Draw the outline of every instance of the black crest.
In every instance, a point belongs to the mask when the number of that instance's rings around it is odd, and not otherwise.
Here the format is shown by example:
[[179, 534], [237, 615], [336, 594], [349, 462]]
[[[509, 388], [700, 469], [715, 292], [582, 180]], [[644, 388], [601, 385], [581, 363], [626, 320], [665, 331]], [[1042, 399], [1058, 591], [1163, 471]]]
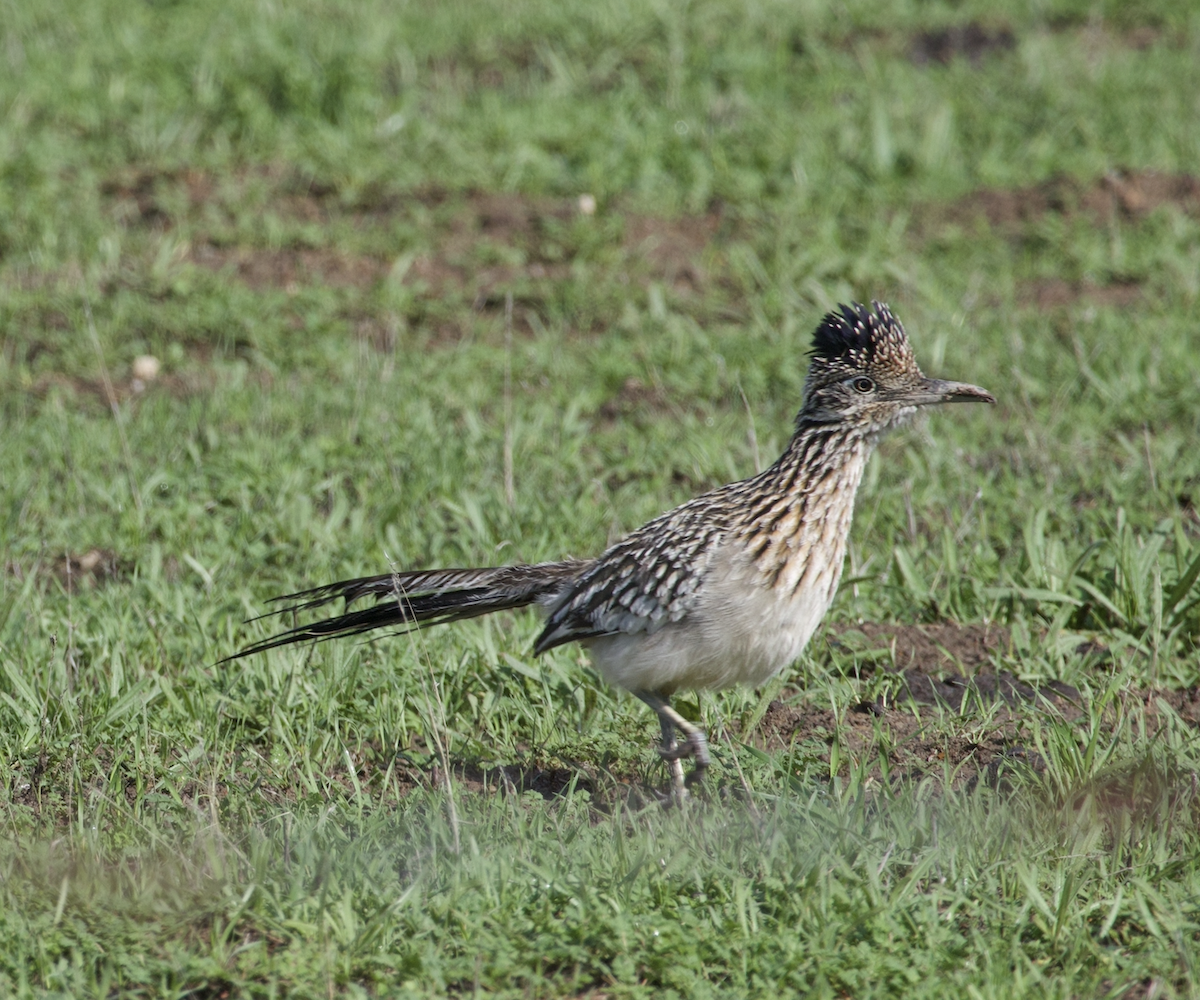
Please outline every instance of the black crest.
[[859, 364], [872, 360], [881, 347], [893, 347], [906, 339], [903, 329], [886, 305], [873, 301], [871, 309], [859, 303], [839, 304], [839, 311], [827, 313], [814, 333], [812, 352], [815, 358], [830, 361], [846, 359]]

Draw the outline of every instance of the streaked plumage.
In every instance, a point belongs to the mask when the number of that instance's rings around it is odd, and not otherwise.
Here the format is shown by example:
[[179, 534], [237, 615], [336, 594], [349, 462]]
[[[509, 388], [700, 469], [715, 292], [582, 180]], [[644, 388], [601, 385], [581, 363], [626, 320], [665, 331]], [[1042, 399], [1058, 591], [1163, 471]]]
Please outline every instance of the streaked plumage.
[[[920, 406], [953, 401], [995, 401], [983, 388], [924, 378], [901, 325], [884, 305], [847, 306], [825, 316], [816, 331], [802, 406], [788, 448], [772, 466], [756, 476], [712, 490], [648, 522], [594, 559], [487, 568], [413, 571], [341, 582], [284, 597], [284, 612], [309, 610], [340, 598], [348, 605], [345, 614], [288, 630], [241, 650], [234, 658], [288, 644], [357, 634], [379, 628], [450, 622], [536, 603], [546, 614], [546, 624], [533, 649], [536, 655], [573, 640], [586, 645], [605, 680], [634, 692], [660, 715], [664, 757], [672, 761], [676, 782], [682, 790], [681, 756], [695, 756], [697, 776], [709, 762], [704, 734], [670, 707], [669, 696], [677, 690], [761, 683], [798, 658], [837, 592], [857, 489], [879, 435], [907, 420]], [[348, 606], [364, 596], [376, 598], [374, 606], [352, 611]], [[675, 728], [688, 737], [683, 747], [675, 745]]]

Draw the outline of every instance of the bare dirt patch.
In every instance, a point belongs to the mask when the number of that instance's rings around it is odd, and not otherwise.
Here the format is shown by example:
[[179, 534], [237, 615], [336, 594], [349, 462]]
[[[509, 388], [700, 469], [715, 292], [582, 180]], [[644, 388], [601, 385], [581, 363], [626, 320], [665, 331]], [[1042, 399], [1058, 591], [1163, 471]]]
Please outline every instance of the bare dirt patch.
[[[160, 375], [148, 383], [131, 374], [111, 380], [112, 398], [102, 379], [72, 376], [59, 372], [47, 372], [37, 377], [27, 391], [36, 398], [45, 400], [56, 392], [64, 393], [74, 398], [106, 409], [111, 408], [113, 400], [122, 404], [150, 397], [155, 393], [164, 391], [179, 398], [210, 390], [215, 382], [212, 372], [201, 368], [194, 368], [182, 373], [171, 372]], [[197, 352], [201, 361], [203, 352]]]
[[[172, 210], [172, 202], [179, 202], [193, 209], [215, 200], [218, 187], [214, 178], [200, 170], [160, 170], [138, 169], [121, 171], [100, 184], [101, 195], [109, 202], [114, 217], [124, 225], [134, 227], [169, 228], [177, 221], [177, 212]], [[177, 192], [182, 198], [173, 197]]]
[[[477, 193], [466, 197], [446, 222], [428, 234], [428, 245], [416, 255], [403, 279], [433, 297], [466, 295], [475, 309], [500, 306], [505, 296], [498, 290], [505, 285], [520, 299], [537, 299], [528, 285], [568, 278], [571, 252], [561, 235], [576, 213], [569, 200], [527, 197], [515, 194]], [[527, 286], [513, 290], [513, 285]]]
[[[1015, 50], [1019, 42], [1017, 34], [1006, 24], [987, 25], [975, 20], [965, 24], [919, 32], [909, 38], [907, 52], [909, 60], [919, 66], [948, 65], [957, 60], [966, 60], [976, 69], [989, 57]], [[1091, 51], [1120, 47], [1143, 51], [1168, 38], [1159, 24], [1114, 24], [1090, 17], [1086, 19], [1068, 16], [1050, 19], [1047, 24], [1052, 33], [1075, 32], [1079, 44]], [[1176, 44], [1185, 44], [1185, 38], [1168, 39]]]
[[370, 286], [387, 274], [390, 266], [387, 262], [360, 255], [352, 255], [330, 249], [295, 249], [225, 248], [203, 244], [190, 251], [189, 260], [204, 269], [219, 272], [229, 271], [231, 275], [252, 288], [279, 288], [295, 290], [303, 285], [319, 284], [328, 286], [362, 288]]
[[[840, 723], [833, 710], [804, 703], [790, 704], [786, 700], [796, 692], [783, 692], [782, 699], [771, 702], [754, 736], [755, 743], [767, 751], [779, 751], [807, 741], [839, 746], [839, 753], [848, 765], [852, 759], [869, 753], [886, 751], [892, 780], [918, 779], [931, 774], [952, 773], [956, 785], [972, 781], [994, 761], [1014, 751], [1015, 728], [1008, 717], [998, 721], [996, 728], [974, 740], [961, 736], [949, 736], [931, 732], [930, 727], [911, 711], [889, 708], [880, 711], [854, 710], [846, 712]], [[886, 750], [879, 742], [881, 732], [885, 734]]]
[[1161, 714], [1163, 705], [1184, 720], [1200, 728], [1200, 686], [1177, 690], [1149, 690], [1131, 693], [1131, 697], [1138, 697], [1145, 707], [1148, 716], [1152, 718]]
[[[579, 251], [577, 236], [569, 228], [583, 219], [576, 203], [569, 199], [532, 198], [524, 195], [476, 193], [466, 198], [458, 212], [412, 265], [410, 277], [423, 283], [432, 293], [469, 290], [477, 308], [499, 301], [490, 291], [500, 284], [521, 281], [565, 280]], [[664, 281], [680, 292], [694, 291], [705, 281], [700, 259], [717, 234], [722, 213], [668, 218], [646, 215], [616, 208], [611, 216], [588, 219], [583, 225], [602, 227], [604, 242], [615, 243], [626, 263], [645, 277]], [[514, 252], [518, 260], [487, 265], [477, 263], [481, 247]]]
[[112, 200], [114, 216], [125, 225], [140, 225], [144, 226], [165, 225], [169, 220], [156, 195], [160, 174], [148, 171], [143, 171], [132, 175], [113, 178], [101, 184], [101, 193]]
[[1010, 639], [1007, 627], [992, 623], [962, 624], [947, 622], [919, 625], [910, 625], [866, 622], [834, 628], [835, 641], [852, 649], [887, 649], [898, 669], [910, 668], [931, 672], [957, 667], [970, 672], [991, 666], [996, 655], [1006, 649]]
[[[1009, 630], [994, 624], [958, 624], [948, 622], [925, 625], [862, 624], [835, 629], [830, 642], [867, 655], [862, 668], [868, 675], [879, 669], [899, 681], [891, 695], [857, 705], [838, 717], [832, 709], [791, 701], [793, 693], [771, 703], [753, 737], [764, 749], [779, 750], [807, 740], [837, 744], [851, 756], [876, 751], [881, 732], [886, 734], [891, 777], [899, 779], [951, 771], [957, 784], [983, 779], [994, 785], [1003, 769], [1036, 767], [1037, 761], [1017, 741], [1016, 709], [1021, 704], [1072, 714], [1080, 696], [1074, 688], [1055, 682], [1036, 689], [997, 667], [997, 657], [1009, 647]], [[1000, 701], [1006, 705], [996, 715], [994, 728], [973, 738], [931, 732], [930, 721], [910, 709], [909, 703], [960, 710], [967, 696], [984, 703]]]
[[[646, 213], [626, 204], [598, 205], [590, 195], [559, 197], [488, 191], [451, 192], [433, 186], [403, 192], [370, 190], [347, 194], [282, 165], [260, 165], [220, 178], [200, 171], [123, 170], [100, 187], [113, 218], [131, 229], [147, 231], [150, 241], [169, 231], [183, 249], [183, 260], [200, 269], [218, 273], [251, 288], [296, 291], [308, 285], [364, 291], [389, 278], [414, 290], [408, 319], [435, 333], [438, 341], [454, 341], [462, 334], [462, 309], [494, 314], [503, 310], [509, 294], [517, 307], [513, 318], [517, 330], [535, 327], [534, 318], [579, 295], [566, 287], [577, 279], [575, 263], [581, 261], [592, 275], [643, 288], [657, 282], [679, 299], [691, 297], [711, 283], [708, 269], [721, 259], [708, 249], [730, 230], [728, 215], [719, 204], [702, 214], [667, 217]], [[386, 330], [371, 341], [391, 342]], [[596, 321], [580, 314], [585, 328]]]
[[595, 794], [596, 783], [583, 767], [568, 768], [559, 766], [547, 767], [533, 764], [528, 766], [510, 765], [490, 768], [468, 765], [459, 770], [456, 781], [472, 792], [501, 791], [510, 794], [520, 794], [526, 792], [535, 792], [547, 800], [567, 794], [573, 788]]
[[[638, 282], [660, 281], [682, 296], [701, 290], [707, 278], [701, 259], [720, 231], [724, 216], [719, 208], [700, 216], [659, 217], [614, 207], [609, 215], [585, 216], [574, 199], [537, 197], [511, 193], [477, 192], [459, 197], [424, 192], [390, 199], [368, 211], [330, 209], [331, 196], [284, 191], [268, 204], [283, 217], [325, 223], [335, 214], [349, 215], [357, 226], [381, 226], [390, 217], [411, 217], [434, 204], [437, 218], [431, 222], [426, 212], [416, 244], [396, 245], [394, 255], [374, 257], [344, 252], [335, 248], [292, 247], [270, 248], [217, 244], [200, 235], [186, 257], [199, 268], [225, 273], [254, 288], [297, 288], [306, 284], [366, 289], [391, 274], [429, 299], [467, 300], [475, 311], [501, 308], [509, 291], [518, 304], [536, 305], [550, 294], [550, 285], [571, 280], [571, 266], [585, 244], [607, 246], [607, 262]], [[151, 204], [152, 195], [144, 194], [141, 203], [130, 197], [138, 215], [168, 225], [168, 217]], [[587, 231], [572, 231], [575, 226], [598, 227]]]
[[[981, 189], [950, 203], [923, 206], [914, 216], [916, 235], [927, 238], [953, 230], [972, 230], [981, 225], [1017, 242], [1036, 237], [1038, 224], [1050, 216], [1069, 222], [1082, 218], [1094, 225], [1109, 225], [1116, 221], [1137, 222], [1164, 205], [1200, 218], [1200, 177], [1187, 174], [1167, 174], [1154, 171], [1118, 170], [1089, 183], [1062, 176], [1022, 189]], [[1128, 308], [1139, 304], [1145, 293], [1139, 280], [1116, 275], [1104, 284], [1058, 278], [1025, 282], [1017, 289], [1018, 302], [1044, 310], [1062, 309], [1080, 302], [1111, 308]]]
[[977, 65], [987, 56], [1013, 50], [1017, 44], [1016, 35], [1007, 27], [989, 27], [973, 21], [963, 25], [921, 32], [912, 37], [909, 46], [909, 59], [917, 65], [924, 66], [932, 63], [947, 65], [957, 58], [964, 58]]
[[92, 548], [80, 554], [67, 553], [55, 560], [52, 572], [68, 592], [75, 590], [82, 583], [90, 585], [112, 581], [126, 574], [129, 568], [128, 563], [112, 550], [100, 548]]
[[671, 219], [642, 215], [625, 215], [625, 227], [624, 248], [627, 252], [640, 257], [647, 263], [652, 275], [663, 280], [678, 292], [698, 291], [704, 284], [706, 276], [701, 264], [704, 251], [715, 240], [722, 223], [722, 211], [718, 207], [705, 215]]
[[1080, 44], [1092, 54], [1119, 47], [1143, 52], [1157, 44], [1164, 43], [1173, 47], [1182, 47], [1188, 43], [1186, 33], [1168, 32], [1161, 23], [1116, 23], [1088, 17], [1084, 20], [1068, 15], [1050, 18], [1049, 25], [1052, 31], [1061, 32], [1071, 31], [1076, 33]]
[[1102, 223], [1118, 218], [1138, 219], [1164, 205], [1172, 205], [1189, 214], [1200, 215], [1200, 178], [1187, 174], [1166, 174], [1154, 171], [1117, 170], [1088, 184], [1062, 175], [1023, 189], [981, 189], [949, 204], [927, 207], [926, 220], [931, 223], [970, 225], [983, 221], [992, 228], [1009, 233], [1020, 230], [1048, 215], [1058, 215], [1070, 218], [1085, 214]]
[[673, 406], [665, 391], [659, 386], [646, 384], [639, 378], [631, 377], [626, 379], [618, 392], [603, 403], [598, 411], [599, 418], [606, 424], [612, 425], [642, 413], [661, 414], [672, 410]]
[[[1003, 22], [986, 23], [978, 20], [922, 31], [907, 35], [878, 28], [860, 28], [848, 36], [828, 36], [825, 41], [842, 49], [852, 49], [859, 44], [868, 44], [891, 55], [904, 57], [920, 68], [942, 67], [964, 62], [975, 70], [981, 69], [989, 60], [1016, 50], [1024, 36], [1030, 34], [1073, 34], [1073, 42], [1092, 54], [1121, 47], [1141, 51], [1164, 41], [1179, 48], [1187, 44], [1187, 35], [1182, 33], [1168, 34], [1159, 23], [1131, 23], [1125, 18], [1120, 23], [1102, 20], [1091, 14], [1082, 15], [1049, 16], [1042, 27], [1028, 29], [1020, 34]], [[805, 48], [802, 41], [793, 40], [793, 54], [803, 55]]]
[[[1079, 690], [1057, 681], [1035, 688], [999, 667], [997, 657], [1009, 647], [1009, 630], [994, 624], [957, 624], [948, 622], [924, 625], [865, 624], [835, 628], [829, 642], [864, 654], [863, 671], [869, 676], [879, 670], [898, 682], [888, 696], [859, 704], [843, 712], [803, 702], [801, 692], [785, 691], [767, 710], [751, 738], [763, 749], [776, 752], [807, 741], [834, 745], [851, 758], [886, 750], [893, 779], [951, 772], [955, 784], [1003, 786], [1016, 774], [1038, 774], [1046, 770], [1045, 760], [1020, 742], [1020, 718], [1030, 710], [1048, 711], [1070, 719], [1082, 711]], [[1162, 787], [1183, 787], [1183, 779], [1161, 779], [1151, 770], [1115, 774], [1076, 791], [1073, 809], [1089, 795], [1106, 812], [1143, 810], [1144, 801], [1161, 799]], [[989, 731], [969, 737], [934, 731], [935, 716], [924, 716], [919, 706], [940, 706], [952, 711], [960, 711], [967, 696], [983, 704], [1001, 702]], [[1200, 686], [1183, 690], [1147, 689], [1127, 692], [1123, 697], [1144, 707], [1148, 721], [1169, 711], [1200, 728]]]
[[[961, 709], [965, 697], [971, 696], [984, 701], [1000, 699], [1010, 703], [1031, 702], [1046, 698], [1055, 704], [1078, 702], [1079, 692], [1068, 685], [1053, 681], [1038, 690], [1008, 672], [996, 669], [996, 659], [1009, 645], [1009, 630], [996, 624], [960, 624], [945, 622], [924, 625], [896, 625], [880, 623], [865, 623], [838, 629], [833, 641], [853, 651], [864, 653], [885, 653], [887, 658], [876, 657], [867, 669], [881, 669], [901, 680], [901, 696], [922, 704], [943, 704], [954, 710]], [[875, 702], [867, 708], [878, 713], [887, 707]]]
[[1122, 281], [1107, 285], [1096, 285], [1084, 282], [1070, 282], [1060, 279], [1047, 280], [1025, 283], [1018, 288], [1018, 301], [1024, 304], [1033, 305], [1042, 310], [1050, 310], [1067, 307], [1082, 300], [1099, 305], [1120, 308], [1136, 305], [1143, 297], [1143, 289], [1140, 283], [1132, 281]]

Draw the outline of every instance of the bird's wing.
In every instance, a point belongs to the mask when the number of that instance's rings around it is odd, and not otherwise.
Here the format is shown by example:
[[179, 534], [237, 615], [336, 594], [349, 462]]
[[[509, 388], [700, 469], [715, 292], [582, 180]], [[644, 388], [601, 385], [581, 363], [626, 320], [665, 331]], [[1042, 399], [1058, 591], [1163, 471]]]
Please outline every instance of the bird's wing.
[[569, 587], [549, 610], [547, 621], [533, 649], [537, 655], [563, 643], [617, 633], [655, 632], [667, 623], [680, 620], [690, 612], [717, 545], [726, 532], [728, 519], [716, 494], [703, 495], [659, 517], [610, 547]]

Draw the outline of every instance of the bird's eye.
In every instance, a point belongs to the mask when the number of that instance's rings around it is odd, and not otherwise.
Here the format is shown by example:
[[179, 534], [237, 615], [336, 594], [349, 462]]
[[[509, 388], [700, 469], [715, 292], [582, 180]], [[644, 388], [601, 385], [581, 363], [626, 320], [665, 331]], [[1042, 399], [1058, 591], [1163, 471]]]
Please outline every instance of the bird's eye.
[[864, 394], [872, 391], [875, 387], [873, 380], [868, 377], [862, 376], [854, 379], [852, 384], [855, 390]]

